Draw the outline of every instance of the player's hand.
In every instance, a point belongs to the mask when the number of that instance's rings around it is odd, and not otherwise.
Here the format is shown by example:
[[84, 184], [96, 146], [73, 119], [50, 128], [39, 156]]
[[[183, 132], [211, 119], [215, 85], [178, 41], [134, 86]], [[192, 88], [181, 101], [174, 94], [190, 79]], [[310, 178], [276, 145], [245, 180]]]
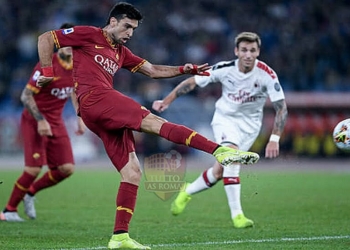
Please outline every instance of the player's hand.
[[266, 147], [265, 152], [265, 157], [268, 158], [276, 158], [279, 154], [279, 144], [278, 142], [270, 141], [269, 141]]
[[156, 110], [154, 111], [162, 112], [166, 110], [169, 106], [168, 104], [164, 104], [163, 100], [158, 100], [154, 101], [152, 105], [152, 109]]
[[183, 66], [180, 66], [179, 69], [180, 72], [184, 74], [200, 75], [205, 76], [209, 76], [210, 74], [210, 73], [206, 71], [209, 70], [211, 67], [206, 63], [201, 65], [197, 65], [189, 63], [187, 63]]
[[38, 126], [37, 130], [38, 130], [39, 135], [44, 136], [50, 136], [54, 135], [52, 133], [50, 124], [44, 119], [42, 120], [41, 120], [37, 122]]
[[47, 77], [42, 75], [40, 76], [39, 76], [36, 83], [37, 87], [42, 87], [46, 86], [51, 82], [53, 81], [54, 77]]
[[78, 117], [78, 121], [77, 119], [78, 124], [78, 128], [75, 132], [76, 135], [83, 135], [85, 133], [86, 127], [81, 117]]

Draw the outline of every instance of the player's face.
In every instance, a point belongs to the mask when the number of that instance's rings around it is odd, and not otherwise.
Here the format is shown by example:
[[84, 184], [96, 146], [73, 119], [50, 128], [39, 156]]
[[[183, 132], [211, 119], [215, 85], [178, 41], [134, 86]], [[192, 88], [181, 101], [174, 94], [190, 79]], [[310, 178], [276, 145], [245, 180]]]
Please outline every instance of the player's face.
[[132, 36], [134, 31], [138, 26], [138, 21], [136, 20], [125, 17], [125, 18], [122, 19], [118, 21], [117, 19], [113, 18], [111, 18], [110, 24], [110, 28], [109, 32], [108, 32], [114, 44], [125, 44]]
[[239, 67], [240, 71], [244, 72], [248, 72], [252, 70], [254, 66], [256, 58], [259, 56], [260, 50], [257, 43], [255, 42], [248, 42], [242, 41], [241, 43], [240, 41], [238, 48], [236, 46], [235, 51], [235, 53], [239, 60]]

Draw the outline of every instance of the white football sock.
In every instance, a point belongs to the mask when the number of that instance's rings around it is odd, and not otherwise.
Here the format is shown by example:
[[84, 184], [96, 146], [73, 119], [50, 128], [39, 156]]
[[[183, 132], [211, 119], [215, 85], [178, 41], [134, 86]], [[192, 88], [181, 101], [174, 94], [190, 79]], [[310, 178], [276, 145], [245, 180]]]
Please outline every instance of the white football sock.
[[[224, 184], [225, 182], [225, 177], [229, 183], [225, 185], [224, 186], [226, 193], [231, 214], [231, 218], [235, 218], [238, 214], [243, 214], [240, 197], [241, 195], [241, 183], [235, 184], [236, 181], [239, 181], [239, 177], [240, 165], [238, 164], [233, 164], [228, 167], [224, 167], [223, 178], [224, 176]], [[231, 177], [232, 179], [229, 178]]]
[[[214, 185], [217, 181], [213, 174], [213, 167], [210, 168], [202, 173], [196, 180], [189, 185], [188, 185], [185, 192], [191, 195], [207, 189]], [[203, 176], [205, 176], [210, 185], [208, 187], [208, 184]]]

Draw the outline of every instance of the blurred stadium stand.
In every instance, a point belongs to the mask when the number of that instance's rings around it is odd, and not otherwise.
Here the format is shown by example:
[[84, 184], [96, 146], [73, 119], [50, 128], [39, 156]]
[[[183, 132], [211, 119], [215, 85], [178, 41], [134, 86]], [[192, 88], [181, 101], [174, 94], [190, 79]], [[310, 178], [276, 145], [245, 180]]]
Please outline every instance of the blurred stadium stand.
[[[285, 154], [309, 156], [334, 156], [345, 155], [332, 144], [331, 132], [337, 122], [350, 116], [350, 2], [343, 0], [336, 1], [326, 0], [322, 1], [314, 0], [270, 1], [263, 0], [253, 1], [200, 0], [196, 1], [172, 0], [163, 1], [155, 0], [136, 0], [127, 2], [135, 4], [144, 15], [144, 20], [135, 33], [128, 46], [137, 54], [156, 64], [167, 64], [180, 65], [186, 62], [200, 63], [207, 62], [211, 64], [223, 60], [233, 59], [234, 38], [240, 31], [255, 31], [262, 37], [262, 49], [260, 58], [272, 67], [277, 73], [286, 93], [290, 116], [287, 123], [286, 131], [281, 140], [281, 147]], [[19, 96], [37, 60], [37, 36], [44, 31], [57, 28], [64, 22], [72, 22], [78, 25], [93, 25], [103, 27], [109, 10], [116, 1], [108, 0], [93, 1], [71, 0], [50, 1], [38, 0], [0, 0], [0, 44], [0, 154], [15, 154], [21, 151], [21, 136], [18, 130], [19, 120], [22, 107]], [[162, 116], [171, 121], [184, 124], [196, 129], [210, 137], [212, 132], [209, 126], [214, 107], [214, 102], [220, 93], [220, 86], [215, 84], [203, 90], [197, 90], [187, 96], [179, 98]], [[158, 81], [151, 80], [141, 75], [120, 70], [115, 77], [115, 88], [132, 97], [149, 108], [154, 99], [161, 98], [183, 79], [182, 77]], [[136, 134], [139, 153], [148, 154], [174, 146], [154, 136]], [[273, 110], [267, 105], [265, 118], [266, 122], [259, 138], [253, 149], [263, 153], [265, 143], [270, 133], [273, 120]], [[95, 149], [85, 149], [91, 156], [103, 151], [98, 139], [89, 132], [85, 139], [93, 144]], [[75, 125], [69, 121], [74, 115], [73, 109], [68, 105], [64, 114], [70, 127]], [[179, 147], [182, 154], [193, 151]], [[88, 143], [76, 143], [77, 150]]]

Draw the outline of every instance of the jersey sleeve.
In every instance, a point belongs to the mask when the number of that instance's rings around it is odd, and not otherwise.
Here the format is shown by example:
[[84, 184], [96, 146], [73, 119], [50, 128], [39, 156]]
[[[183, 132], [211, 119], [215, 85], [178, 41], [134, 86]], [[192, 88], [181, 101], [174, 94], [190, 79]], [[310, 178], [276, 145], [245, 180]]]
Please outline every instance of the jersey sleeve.
[[134, 73], [135, 72], [146, 62], [146, 60], [132, 53], [127, 47], [123, 46], [122, 48], [123, 48], [125, 54], [125, 58], [123, 62], [122, 68], [124, 68]]
[[197, 75], [193, 76], [195, 77], [195, 81], [198, 86], [203, 88], [204, 87], [211, 83], [218, 82], [220, 78], [220, 74], [218, 69], [215, 66], [217, 65], [213, 65], [210, 70], [207, 71], [211, 74], [209, 76], [205, 76]]
[[33, 70], [29, 79], [26, 85], [26, 88], [30, 89], [32, 91], [36, 94], [40, 92], [40, 88], [36, 85], [37, 80], [42, 73], [41, 70], [40, 63], [37, 63]]
[[89, 41], [93, 38], [95, 33], [96, 34], [101, 32], [101, 30], [95, 27], [91, 26], [75, 26], [75, 27], [64, 29], [55, 30], [51, 31], [51, 33], [53, 37], [55, 45], [57, 49], [64, 47], [75, 47], [84, 46], [85, 43], [89, 43]]
[[280, 83], [276, 73], [274, 71], [274, 78], [267, 76], [267, 82], [268, 80], [267, 88], [267, 92], [269, 96], [271, 102], [279, 101], [280, 100], [285, 99], [285, 97], [283, 89]]

